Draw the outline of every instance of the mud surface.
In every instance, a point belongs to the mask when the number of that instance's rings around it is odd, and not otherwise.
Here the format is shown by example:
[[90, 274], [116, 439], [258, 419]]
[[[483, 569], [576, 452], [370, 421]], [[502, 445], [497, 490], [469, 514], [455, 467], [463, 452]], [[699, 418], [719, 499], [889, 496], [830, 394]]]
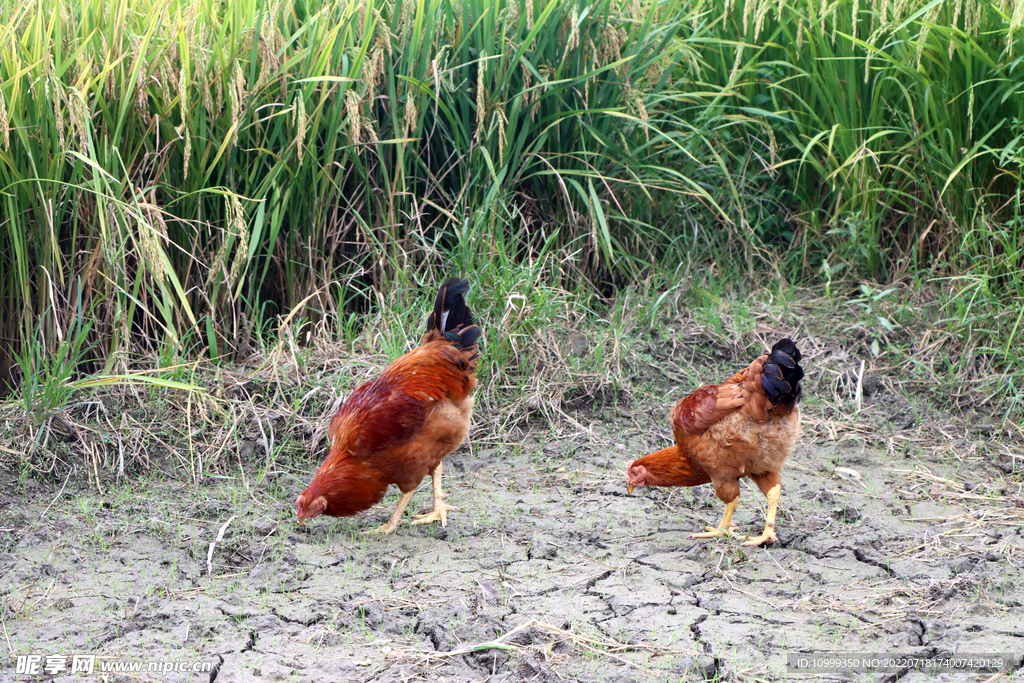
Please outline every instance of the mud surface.
[[[110, 680], [287, 681], [577, 681], [788, 680], [787, 653], [878, 651], [932, 655], [943, 651], [1024, 654], [1021, 584], [1024, 544], [1024, 497], [1014, 463], [981, 435], [951, 432], [953, 425], [915, 415], [902, 403], [868, 406], [839, 433], [812, 400], [805, 409], [805, 435], [785, 471], [777, 544], [769, 550], [742, 548], [739, 540], [693, 541], [688, 535], [718, 521], [723, 509], [708, 486], [685, 490], [649, 489], [625, 495], [624, 462], [668, 443], [667, 401], [642, 405], [582, 407], [569, 417], [587, 431], [539, 429], [512, 442], [473, 443], [448, 458], [445, 485], [452, 511], [447, 528], [409, 526], [412, 515], [430, 510], [429, 479], [425, 480], [397, 533], [386, 537], [359, 534], [387, 520], [398, 494], [364, 515], [348, 519], [319, 518], [297, 529], [291, 502], [309, 477], [310, 465], [277, 463], [272, 471], [243, 463], [233, 474], [200, 487], [172, 484], [161, 473], [98, 493], [90, 481], [44, 482], [7, 473], [0, 495], [0, 588], [3, 610], [1, 680], [14, 678], [14, 654], [97, 653], [108, 661], [170, 660], [211, 662], [212, 672], [118, 675]], [[763, 524], [764, 498], [745, 482], [736, 521], [742, 533], [759, 533]], [[946, 674], [935, 678], [913, 670], [870, 680], [988, 680], [991, 675]]]

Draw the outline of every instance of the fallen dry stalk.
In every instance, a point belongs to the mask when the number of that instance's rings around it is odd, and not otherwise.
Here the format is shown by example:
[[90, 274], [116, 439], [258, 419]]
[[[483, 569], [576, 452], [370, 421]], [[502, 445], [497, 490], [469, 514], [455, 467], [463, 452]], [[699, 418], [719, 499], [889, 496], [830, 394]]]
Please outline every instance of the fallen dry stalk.
[[69, 468], [67, 475], [64, 481], [60, 490], [57, 494], [51, 501], [49, 505], [43, 511], [37, 521], [41, 521], [43, 518], [54, 504], [61, 496], [63, 493], [73, 470]]
[[515, 650], [520, 648], [503, 642], [516, 634], [531, 627], [537, 627], [559, 635], [597, 654], [610, 657], [620, 662], [652, 674], [652, 671], [641, 665], [619, 656], [613, 652], [618, 651], [645, 650], [670, 653], [682, 654], [680, 652], [648, 645], [633, 645], [616, 642], [603, 642], [578, 635], [534, 618], [522, 624], [494, 640], [446, 652], [416, 653], [426, 659], [450, 658], [490, 649]]
[[207, 560], [208, 577], [212, 578], [212, 558], [215, 547], [223, 538], [225, 532], [230, 523], [235, 519], [235, 516], [231, 516], [220, 528], [214, 541], [210, 543]]
[[856, 412], [860, 414], [862, 407], [863, 385], [864, 364], [866, 363], [861, 359], [858, 373], [857, 374], [857, 382], [855, 391], [856, 403]]
[[15, 652], [12, 644], [10, 638], [6, 625], [6, 620], [1, 613], [0, 616], [0, 626], [2, 626], [3, 632], [10, 656], [13, 658], [15, 657]]

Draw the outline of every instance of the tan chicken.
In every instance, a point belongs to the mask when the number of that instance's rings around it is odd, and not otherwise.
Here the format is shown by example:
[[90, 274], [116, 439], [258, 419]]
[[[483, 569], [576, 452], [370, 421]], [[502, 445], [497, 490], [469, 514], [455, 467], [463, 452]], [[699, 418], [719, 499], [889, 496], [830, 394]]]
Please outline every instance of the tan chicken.
[[695, 486], [712, 482], [717, 497], [727, 505], [719, 526], [691, 536], [695, 538], [711, 538], [729, 535], [736, 528], [732, 523], [732, 516], [738, 506], [740, 489], [738, 479], [745, 476], [753, 480], [768, 499], [764, 532], [745, 541], [747, 547], [776, 542], [775, 519], [781, 492], [781, 470], [800, 434], [800, 418], [797, 402], [801, 394], [800, 381], [804, 374], [800, 365], [801, 353], [790, 339], [783, 339], [774, 345], [770, 354], [763, 355], [723, 384], [704, 386], [676, 404], [670, 417], [677, 445], [645, 456], [633, 462], [627, 469], [628, 492], [639, 486]]

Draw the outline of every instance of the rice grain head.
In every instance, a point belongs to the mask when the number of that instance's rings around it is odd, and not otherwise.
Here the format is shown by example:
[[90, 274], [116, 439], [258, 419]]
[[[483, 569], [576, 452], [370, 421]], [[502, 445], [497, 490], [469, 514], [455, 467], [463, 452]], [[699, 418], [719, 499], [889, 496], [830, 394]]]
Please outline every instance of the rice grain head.
[[891, 18], [891, 25], [897, 25], [902, 21], [904, 13], [907, 11], [910, 0], [894, 0], [892, 17]]
[[192, 147], [189, 126], [183, 121], [181, 125], [174, 128], [180, 139], [184, 139], [183, 162], [183, 182], [187, 182], [189, 170]]
[[180, 96], [180, 108], [183, 119], [185, 114], [189, 109], [189, 102], [188, 98], [189, 90], [189, 84], [188, 75], [185, 68], [185, 64], [182, 63], [178, 79], [178, 92]]
[[404, 114], [404, 136], [409, 138], [416, 128], [419, 115], [415, 103], [415, 97], [410, 86], [406, 99]]
[[927, 43], [927, 39], [931, 31], [931, 27], [935, 23], [942, 8], [942, 4], [936, 4], [926, 15], [921, 25], [916, 54], [917, 60], [916, 68], [920, 69], [924, 49]]
[[231, 266], [224, 279], [219, 281], [227, 283], [228, 289], [233, 291], [238, 279], [247, 260], [249, 238], [243, 209], [237, 195], [227, 194], [225, 198], [225, 210], [227, 225], [220, 245], [210, 267], [210, 282], [215, 284], [227, 266], [230, 246], [234, 243], [235, 256], [232, 260]]
[[486, 74], [486, 51], [481, 51], [480, 57], [478, 62], [476, 90], [476, 121], [477, 127], [476, 136], [476, 142], [479, 143], [483, 137], [481, 133], [486, 115], [486, 103], [485, 86], [484, 82]]
[[506, 133], [505, 131], [507, 123], [507, 119], [504, 110], [503, 102], [495, 106], [494, 114], [497, 122], [499, 137], [499, 162], [504, 167], [504, 152], [507, 144]]
[[377, 39], [378, 44], [385, 50], [388, 56], [392, 56], [392, 40], [393, 36], [387, 23], [379, 11], [374, 7], [374, 13], [378, 20], [377, 23], [378, 30]]
[[383, 40], [378, 37], [372, 50], [368, 58], [364, 61], [361, 76], [366, 85], [366, 98], [369, 103], [375, 100], [378, 93], [377, 89], [383, 77], [384, 71], [385, 55], [386, 47]]
[[[1007, 40], [1007, 44], [1012, 48], [1014, 42], [1013, 37], [1014, 31], [1019, 28], [1024, 24], [1024, 2], [1017, 0], [1014, 4], [1014, 10], [1010, 18]], [[976, 3], [980, 5], [980, 0], [975, 0]]]
[[175, 69], [175, 64], [180, 62], [180, 49], [176, 41], [160, 63], [162, 84], [163, 84], [162, 94], [166, 100], [172, 101], [180, 95], [181, 88], [187, 86], [187, 81], [183, 80], [184, 73], [182, 65]]
[[649, 120], [649, 116], [643, 94], [641, 90], [627, 86], [626, 99], [629, 112], [639, 120], [644, 132], [646, 141], [650, 142]]
[[771, 8], [772, 0], [762, 0], [760, 4], [757, 6], [755, 14], [754, 37], [755, 42], [757, 40], [762, 29], [767, 15]]
[[83, 155], [88, 156], [89, 152], [89, 133], [91, 128], [90, 121], [85, 100], [77, 88], [71, 87], [68, 99], [68, 108], [73, 130], [79, 143], [79, 150]]
[[235, 131], [232, 137], [232, 144], [237, 146], [238, 128], [240, 121], [240, 117], [239, 110], [241, 105], [235, 88], [229, 83], [228, 92], [228, 102], [231, 114], [232, 129]]
[[[627, 37], [625, 30], [617, 26], [605, 25], [600, 32], [598, 38], [598, 44], [592, 48], [596, 56], [597, 66], [603, 66], [621, 60], [621, 50], [626, 41]], [[615, 71], [620, 78], [624, 77], [626, 64], [620, 64], [615, 67]]]
[[345, 103], [349, 127], [349, 131], [350, 143], [358, 149], [360, 142], [361, 117], [360, 106], [360, 98], [354, 89], [350, 89], [346, 92], [345, 99]]
[[[117, 82], [115, 78], [115, 69], [109, 69], [106, 74], [104, 86], [104, 93], [106, 100], [111, 101], [115, 97]], [[114, 61], [110, 46], [105, 33], [101, 33], [101, 63], [108, 64]]]
[[[538, 69], [538, 73], [541, 79], [543, 85], [542, 90], [545, 92], [550, 89], [549, 82], [556, 77], [556, 70], [551, 64], [542, 64]], [[542, 95], [539, 88], [538, 93], [531, 109], [531, 119], [535, 117], [538, 110], [542, 102]]]
[[229, 193], [228, 202], [229, 233], [237, 236], [237, 244], [229, 278], [229, 289], [233, 292], [245, 266], [248, 262], [249, 240], [249, 233], [244, 210], [237, 195]]
[[369, 142], [375, 143], [380, 142], [373, 122], [369, 117], [364, 117], [361, 124], [363, 132]]
[[436, 87], [440, 87], [446, 92], [450, 93], [455, 90], [452, 72], [448, 70], [449, 59], [448, 50], [448, 46], [443, 46], [438, 51], [435, 58], [431, 61], [432, 74]]
[[[865, 53], [864, 74], [864, 83], [867, 84], [870, 78], [870, 65], [874, 52], [869, 50]], [[885, 30], [884, 26], [880, 26], [867, 38], [867, 43], [873, 45], [884, 34]]]
[[756, 117], [756, 120], [763, 133], [768, 139], [767, 145], [769, 149], [769, 165], [766, 171], [773, 177], [777, 174], [776, 166], [779, 161], [778, 151], [779, 149], [773, 128], [765, 117]]
[[400, 45], [405, 45], [407, 41], [406, 38], [410, 33], [414, 19], [414, 12], [413, 3], [409, 0], [404, 0], [402, 3], [401, 14], [399, 19], [398, 32], [396, 36]]
[[213, 108], [209, 110], [219, 116], [223, 112], [224, 96], [224, 76], [223, 71], [219, 71], [216, 76], [212, 79], [213, 83]]
[[973, 30], [973, 35], [977, 38], [981, 30], [981, 24], [982, 8], [981, 0], [972, 0], [974, 8], [973, 16], [971, 20], [971, 26]]
[[579, 46], [580, 42], [579, 23], [579, 18], [577, 8], [573, 6], [571, 12], [566, 18], [566, 22], [563, 26], [563, 32], [567, 33], [568, 37], [567, 39], [566, 50], [570, 52], [576, 50]]
[[[692, 74], [694, 78], [703, 78], [702, 66], [698, 52], [692, 45], [685, 41], [679, 41], [678, 49], [680, 62], [687, 65], [688, 73]], [[663, 64], [662, 71], [668, 70], [672, 65], [671, 57], [666, 56]], [[672, 84], [671, 72], [669, 72], [668, 84]], [[654, 82], [660, 81], [661, 75], [660, 73]]]
[[734, 84], [739, 72], [740, 67], [742, 63], [742, 59], [744, 50], [744, 45], [741, 43], [736, 46], [736, 54], [733, 67], [730, 73], [728, 81], [730, 87]]
[[[532, 73], [528, 68], [526, 60], [522, 60], [520, 63], [523, 84], [521, 89], [523, 100], [523, 107], [529, 107], [531, 102], [539, 96], [539, 91], [535, 91], [531, 90], [533, 79]], [[532, 123], [534, 117], [531, 109], [530, 119]]]
[[[970, 0], [972, 11], [970, 12], [971, 18], [971, 22], [970, 33], [977, 38], [980, 32], [981, 20], [983, 7], [981, 0]], [[965, 19], [967, 13], [965, 11]]]
[[223, 238], [211, 263], [209, 271], [209, 284], [217, 282], [221, 272], [224, 270], [227, 260], [227, 240]]
[[10, 127], [8, 113], [5, 100], [2, 89], [0, 89], [0, 143], [5, 151], [9, 150], [10, 144]]
[[51, 73], [45, 77], [44, 93], [46, 97], [51, 103], [57, 131], [59, 145], [61, 149], [66, 148], [65, 124], [63, 108], [62, 106], [65, 102], [65, 97], [62, 83]]
[[518, 27], [520, 18], [518, 0], [508, 0], [506, 7], [506, 23], [515, 31]]
[[298, 160], [301, 163], [304, 151], [304, 139], [307, 133], [308, 127], [308, 118], [303, 93], [300, 87], [296, 94], [293, 110], [293, 124], [295, 127], [295, 142]]
[[146, 57], [141, 51], [141, 44], [136, 37], [134, 40], [133, 38], [135, 59], [139, 64], [138, 72], [136, 80], [136, 111], [144, 123], [148, 126], [152, 121], [152, 117], [149, 106], [149, 100], [146, 86], [148, 79], [148, 66], [146, 61]]
[[968, 141], [972, 141], [973, 137], [974, 109], [975, 103], [975, 88], [971, 87], [968, 102]]
[[153, 278], [159, 282], [163, 282], [167, 276], [160, 239], [167, 240], [167, 227], [160, 207], [147, 202], [140, 202], [138, 207], [141, 211], [136, 217], [136, 221], [139, 240], [140, 257]]
[[[955, 33], [956, 25], [963, 8], [963, 0], [955, 0], [952, 18], [950, 24], [951, 28], [953, 28]], [[953, 35], [951, 35], [948, 50], [948, 59], [952, 60], [956, 46]], [[965, 16], [965, 24], [967, 23]]]
[[839, 23], [837, 19], [838, 15], [839, 0], [837, 0], [830, 5], [829, 14], [832, 20], [831, 43], [835, 46], [837, 32]]
[[232, 111], [232, 125], [234, 130], [232, 144], [237, 146], [239, 137], [239, 130], [243, 113], [242, 109], [246, 100], [246, 92], [244, 76], [239, 62], [235, 61], [232, 72], [232, 80], [229, 89], [229, 95], [231, 99]]

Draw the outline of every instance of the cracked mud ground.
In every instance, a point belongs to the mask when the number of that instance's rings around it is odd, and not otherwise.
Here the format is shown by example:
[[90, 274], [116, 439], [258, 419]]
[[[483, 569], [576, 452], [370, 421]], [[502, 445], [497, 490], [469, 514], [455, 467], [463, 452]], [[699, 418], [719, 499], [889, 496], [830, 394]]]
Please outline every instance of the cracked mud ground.
[[[247, 492], [241, 476], [197, 489], [156, 476], [98, 494], [88, 481], [57, 483], [8, 476], [1, 489], [3, 648], [2, 679], [13, 677], [13, 653], [83, 652], [129, 660], [213, 661], [213, 674], [138, 675], [122, 680], [281, 681], [591, 681], [788, 680], [786, 653], [837, 651], [1024, 653], [1020, 592], [1024, 544], [1024, 499], [1012, 459], [983, 455], [983, 436], [952, 432], [938, 417], [853, 438], [834, 435], [813, 404], [805, 409], [806, 433], [786, 468], [777, 544], [769, 550], [741, 548], [738, 540], [694, 541], [688, 535], [718, 521], [723, 509], [708, 487], [687, 490], [647, 489], [625, 496], [624, 462], [667, 441], [667, 404], [586, 408], [575, 419], [592, 426], [589, 433], [536, 432], [516, 442], [466, 445], [450, 457], [444, 484], [454, 511], [447, 527], [409, 527], [410, 515], [430, 507], [427, 478], [396, 534], [385, 537], [358, 534], [384, 521], [398, 496], [353, 519], [318, 518], [302, 529], [295, 524], [292, 502], [308, 473], [280, 463], [259, 482], [260, 469], [246, 466]], [[759, 532], [765, 499], [745, 484], [736, 520], [742, 533]], [[866, 680], [988, 680], [991, 676], [902, 672]], [[213, 576], [207, 576], [208, 547], [232, 517], [212, 556]], [[495, 648], [471, 650], [523, 626]]]

